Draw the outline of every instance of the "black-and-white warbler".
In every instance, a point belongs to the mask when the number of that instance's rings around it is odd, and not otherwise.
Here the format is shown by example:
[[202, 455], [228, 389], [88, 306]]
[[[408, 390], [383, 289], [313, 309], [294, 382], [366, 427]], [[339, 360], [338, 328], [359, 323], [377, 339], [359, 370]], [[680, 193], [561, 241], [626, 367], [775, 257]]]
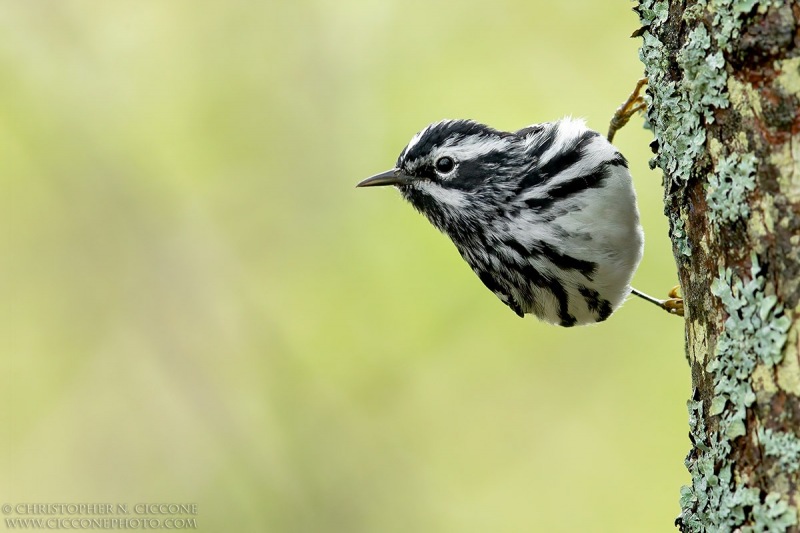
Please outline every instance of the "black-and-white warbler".
[[414, 136], [401, 153], [393, 169], [359, 182], [358, 187], [395, 185], [403, 197], [451, 239], [462, 256], [485, 285], [520, 317], [529, 312], [544, 321], [565, 326], [594, 323], [605, 320], [620, 306], [631, 291], [663, 307], [665, 303], [631, 289], [630, 282], [643, 254], [643, 235], [628, 162], [605, 137], [587, 128], [583, 121], [567, 118], [556, 122], [533, 125], [512, 133], [503, 132], [469, 120], [444, 120], [430, 125]]

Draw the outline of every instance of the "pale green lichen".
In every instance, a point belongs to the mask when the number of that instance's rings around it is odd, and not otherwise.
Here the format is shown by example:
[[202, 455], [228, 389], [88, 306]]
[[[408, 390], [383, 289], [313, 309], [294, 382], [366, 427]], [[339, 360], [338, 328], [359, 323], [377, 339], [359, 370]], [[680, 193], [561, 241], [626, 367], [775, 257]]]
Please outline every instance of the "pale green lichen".
[[744, 526], [739, 530], [743, 533], [765, 533], [782, 532], [797, 524], [797, 516], [796, 509], [792, 507], [777, 493], [771, 493], [766, 496], [765, 501], [754, 506], [750, 515], [753, 524]]
[[[653, 130], [658, 146], [658, 152], [651, 162], [651, 167], [659, 166], [677, 184], [689, 179], [695, 163], [705, 152], [706, 133], [700, 121], [713, 122], [713, 109], [728, 107], [728, 101], [725, 89], [727, 77], [724, 58], [720, 51], [709, 53], [711, 38], [705, 26], [699, 23], [690, 32], [685, 43], [678, 53], [677, 60], [683, 74], [678, 82], [667, 79], [665, 62], [669, 59], [663, 44], [650, 30], [643, 32], [643, 42], [640, 52], [640, 59], [644, 63], [652, 97], [651, 113], [648, 125]], [[642, 23], [648, 27], [655, 26], [666, 21], [667, 10], [664, 2], [641, 2]]]
[[739, 36], [742, 24], [742, 16], [752, 12], [754, 7], [758, 6], [760, 12], [764, 12], [769, 6], [775, 3], [773, 0], [711, 0], [707, 2], [704, 1], [700, 3], [708, 4], [708, 10], [714, 14], [713, 24], [717, 30], [717, 37], [720, 48], [727, 49], [732, 41]]
[[[715, 356], [705, 368], [713, 377], [714, 393], [709, 412], [709, 416], [718, 416], [718, 429], [709, 434], [704, 423], [702, 401], [689, 401], [691, 433], [696, 450], [687, 458], [686, 465], [692, 477], [692, 485], [681, 488], [682, 523], [685, 531], [731, 531], [739, 527], [744, 531], [781, 531], [797, 522], [796, 510], [783, 502], [778, 494], [770, 494], [761, 502], [759, 489], [734, 480], [730, 456], [733, 440], [746, 434], [746, 410], [756, 399], [751, 383], [751, 376], [758, 363], [771, 367], [780, 363], [791, 322], [774, 295], [765, 294], [766, 281], [761, 274], [757, 256], [753, 253], [751, 257], [751, 278], [746, 282], [734, 278], [731, 269], [721, 269], [711, 288], [713, 294], [719, 298], [728, 317], [716, 345]], [[779, 526], [783, 529], [763, 529]], [[748, 521], [747, 529], [741, 526]]]
[[713, 108], [726, 108], [729, 104], [728, 98], [725, 92], [727, 81], [727, 74], [724, 69], [725, 61], [721, 50], [711, 53], [706, 52], [711, 46], [711, 37], [705, 26], [701, 24], [690, 32], [686, 43], [680, 51], [678, 57], [678, 63], [684, 73], [684, 87], [692, 101], [693, 107], [702, 114], [706, 121], [710, 123], [714, 121]]
[[[651, 112], [647, 125], [653, 130], [658, 146], [658, 153], [651, 161], [651, 167], [659, 166], [676, 184], [688, 180], [698, 159], [706, 153], [706, 134], [701, 122], [710, 123], [714, 121], [714, 110], [728, 107], [730, 103], [727, 87], [727, 76], [724, 52], [730, 50], [730, 44], [740, 33], [744, 15], [750, 13], [757, 4], [760, 10], [772, 3], [770, 1], [744, 0], [700, 0], [684, 11], [683, 20], [694, 26], [677, 55], [677, 62], [683, 74], [678, 83], [667, 78], [665, 65], [669, 58], [663, 43], [648, 29], [642, 33], [643, 43], [640, 49], [640, 59], [644, 64], [652, 95]], [[641, 1], [639, 9], [642, 24], [647, 28], [654, 28], [665, 22], [668, 16], [668, 2]], [[703, 21], [713, 15], [714, 38], [716, 42], [716, 51], [712, 53], [712, 37]]]
[[[682, 21], [671, 21], [667, 1], [641, 0], [637, 9], [643, 25], [641, 55], [649, 81], [650, 106], [647, 126], [653, 130], [657, 145], [657, 154], [650, 166], [660, 166], [673, 185], [680, 186], [692, 177], [706, 178], [698, 174], [710, 159], [717, 162], [709, 182], [709, 215], [715, 225], [749, 216], [748, 207], [742, 207], [754, 181], [755, 161], [747, 151], [747, 138], [742, 135], [710, 158], [707, 150], [706, 125], [713, 121], [717, 109], [730, 106], [743, 91], [730, 95], [725, 57], [741, 33], [743, 21], [756, 11], [763, 13], [773, 0], [699, 0], [684, 9]], [[757, 257], [753, 254], [749, 282], [734, 276], [730, 269], [722, 270], [711, 291], [721, 302], [727, 317], [706, 369], [713, 384], [713, 395], [706, 407], [698, 397], [689, 402], [690, 432], [694, 448], [685, 461], [693, 482], [681, 489], [681, 515], [678, 521], [683, 531], [783, 531], [797, 524], [797, 512], [778, 492], [762, 493], [759, 487], [749, 486], [747, 476], [736, 469], [732, 453], [734, 440], [752, 431], [746, 424], [747, 409], [756, 401], [751, 379], [756, 369], [773, 369], [781, 360], [790, 322], [775, 296], [766, 294], [766, 281], [761, 275]], [[671, 216], [672, 236], [679, 253], [690, 248], [685, 241], [685, 219]], [[668, 47], [678, 26], [688, 36], [679, 49]]]
[[691, 247], [685, 229], [685, 221], [681, 218], [676, 218], [673, 223], [671, 236], [675, 247], [680, 255], [685, 256], [691, 256]]
[[[736, 483], [733, 477], [731, 464], [724, 459], [730, 450], [728, 441], [715, 439], [709, 446], [696, 441], [696, 446], [704, 452], [700, 458], [687, 460], [687, 465], [693, 473], [693, 487], [682, 486], [680, 502], [683, 512], [679, 520], [682, 531], [699, 532], [712, 531], [717, 532], [740, 531], [744, 533], [779, 532], [785, 531], [797, 523], [796, 509], [792, 507], [777, 493], [770, 493], [761, 501], [759, 488], [747, 487], [742, 483]], [[690, 402], [690, 419], [702, 421], [702, 402]], [[692, 427], [705, 433], [705, 429], [701, 424]], [[694, 509], [702, 512], [687, 512], [687, 509]], [[715, 474], [718, 463], [722, 465]], [[750, 522], [746, 525], [741, 525], [746, 521]]]
[[651, 108], [658, 111], [649, 118], [649, 125], [653, 131], [658, 145], [658, 153], [651, 161], [651, 167], [658, 166], [675, 181], [685, 181], [689, 178], [695, 159], [704, 152], [705, 132], [700, 127], [700, 117], [702, 113], [691, 100], [685, 87], [672, 81], [666, 80], [662, 63], [667, 56], [662, 43], [649, 32], [645, 32], [643, 44], [639, 55], [645, 66], [645, 71], [648, 77], [652, 102]]
[[686, 466], [692, 476], [692, 486], [682, 486], [680, 501], [682, 511], [680, 522], [682, 531], [696, 532], [709, 531], [732, 531], [743, 524], [747, 517], [746, 509], [760, 504], [759, 489], [734, 483], [732, 465], [726, 459], [731, 450], [729, 439], [716, 432], [708, 435], [704, 421], [702, 401], [691, 401], [688, 403], [690, 418], [690, 428], [696, 449], [686, 460]]
[[707, 366], [706, 370], [714, 375], [715, 393], [710, 415], [723, 414], [720, 427], [725, 429], [732, 438], [743, 434], [745, 411], [755, 398], [749, 379], [757, 363], [761, 362], [770, 367], [779, 363], [783, 356], [783, 349], [791, 323], [775, 295], [764, 294], [765, 281], [760, 272], [757, 257], [754, 252], [751, 256], [751, 280], [745, 284], [740, 280], [733, 281], [730, 269], [720, 270], [720, 275], [711, 285], [711, 292], [720, 299], [728, 316], [721, 334], [717, 341], [716, 356]]
[[746, 218], [751, 213], [747, 201], [747, 195], [755, 189], [756, 156], [750, 153], [742, 154], [733, 153], [726, 157], [721, 158], [716, 165], [715, 172], [709, 176], [706, 197], [709, 209], [708, 214], [709, 219], [713, 224], [720, 225]]
[[647, 1], [641, 2], [638, 10], [643, 26], [649, 26], [653, 24], [660, 24], [667, 20], [669, 9], [668, 2], [664, 0], [660, 0], [656, 1]]
[[777, 463], [781, 470], [788, 473], [794, 473], [800, 470], [800, 440], [795, 434], [781, 431], [774, 431], [770, 429], [759, 428], [758, 437], [766, 456], [776, 458]]

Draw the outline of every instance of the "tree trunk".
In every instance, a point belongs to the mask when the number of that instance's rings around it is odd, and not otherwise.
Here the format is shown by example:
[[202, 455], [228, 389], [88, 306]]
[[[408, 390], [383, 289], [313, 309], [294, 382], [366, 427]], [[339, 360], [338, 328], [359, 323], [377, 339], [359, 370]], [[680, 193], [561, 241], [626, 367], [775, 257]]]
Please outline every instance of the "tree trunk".
[[800, 474], [800, 305], [800, 42], [798, 1], [718, 0], [641, 0], [635, 9], [641, 18], [643, 43], [640, 53], [649, 81], [648, 121], [655, 134], [653, 163], [664, 170], [665, 206], [686, 309], [686, 348], [695, 393], [688, 403], [692, 447], [685, 462], [693, 480], [680, 493], [681, 514], [676, 522], [681, 531], [799, 531], [797, 514]]

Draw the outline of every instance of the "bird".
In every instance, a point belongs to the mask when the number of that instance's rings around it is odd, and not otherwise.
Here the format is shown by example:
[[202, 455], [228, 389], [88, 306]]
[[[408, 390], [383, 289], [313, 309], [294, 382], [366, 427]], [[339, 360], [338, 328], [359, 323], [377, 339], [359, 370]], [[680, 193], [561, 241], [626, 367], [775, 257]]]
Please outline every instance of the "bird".
[[393, 168], [358, 182], [357, 187], [395, 186], [404, 198], [450, 239], [481, 282], [518, 316], [532, 314], [545, 322], [566, 327], [604, 322], [632, 293], [674, 314], [683, 315], [682, 302], [673, 288], [670, 300], [659, 300], [631, 287], [631, 280], [643, 255], [644, 237], [628, 161], [610, 142], [617, 130], [644, 105], [638, 93], [646, 78], [613, 117], [607, 138], [588, 128], [583, 120], [567, 117], [556, 121], [531, 125], [513, 132], [501, 131], [473, 120], [447, 119], [428, 125], [411, 139], [399, 156]]

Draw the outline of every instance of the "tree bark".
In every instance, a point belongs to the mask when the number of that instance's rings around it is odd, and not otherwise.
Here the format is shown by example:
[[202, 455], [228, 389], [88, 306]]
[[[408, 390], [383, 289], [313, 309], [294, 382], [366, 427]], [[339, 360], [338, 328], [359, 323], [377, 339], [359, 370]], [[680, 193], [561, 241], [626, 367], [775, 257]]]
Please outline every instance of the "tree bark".
[[647, 120], [655, 135], [653, 163], [664, 171], [665, 206], [686, 309], [686, 353], [691, 369], [694, 393], [688, 402], [691, 448], [685, 462], [692, 482], [680, 492], [681, 514], [675, 522], [682, 531], [797, 531], [800, 472], [800, 221], [800, 11], [799, 1], [717, 0], [641, 0], [636, 9], [643, 25], [640, 55], [649, 79]]

